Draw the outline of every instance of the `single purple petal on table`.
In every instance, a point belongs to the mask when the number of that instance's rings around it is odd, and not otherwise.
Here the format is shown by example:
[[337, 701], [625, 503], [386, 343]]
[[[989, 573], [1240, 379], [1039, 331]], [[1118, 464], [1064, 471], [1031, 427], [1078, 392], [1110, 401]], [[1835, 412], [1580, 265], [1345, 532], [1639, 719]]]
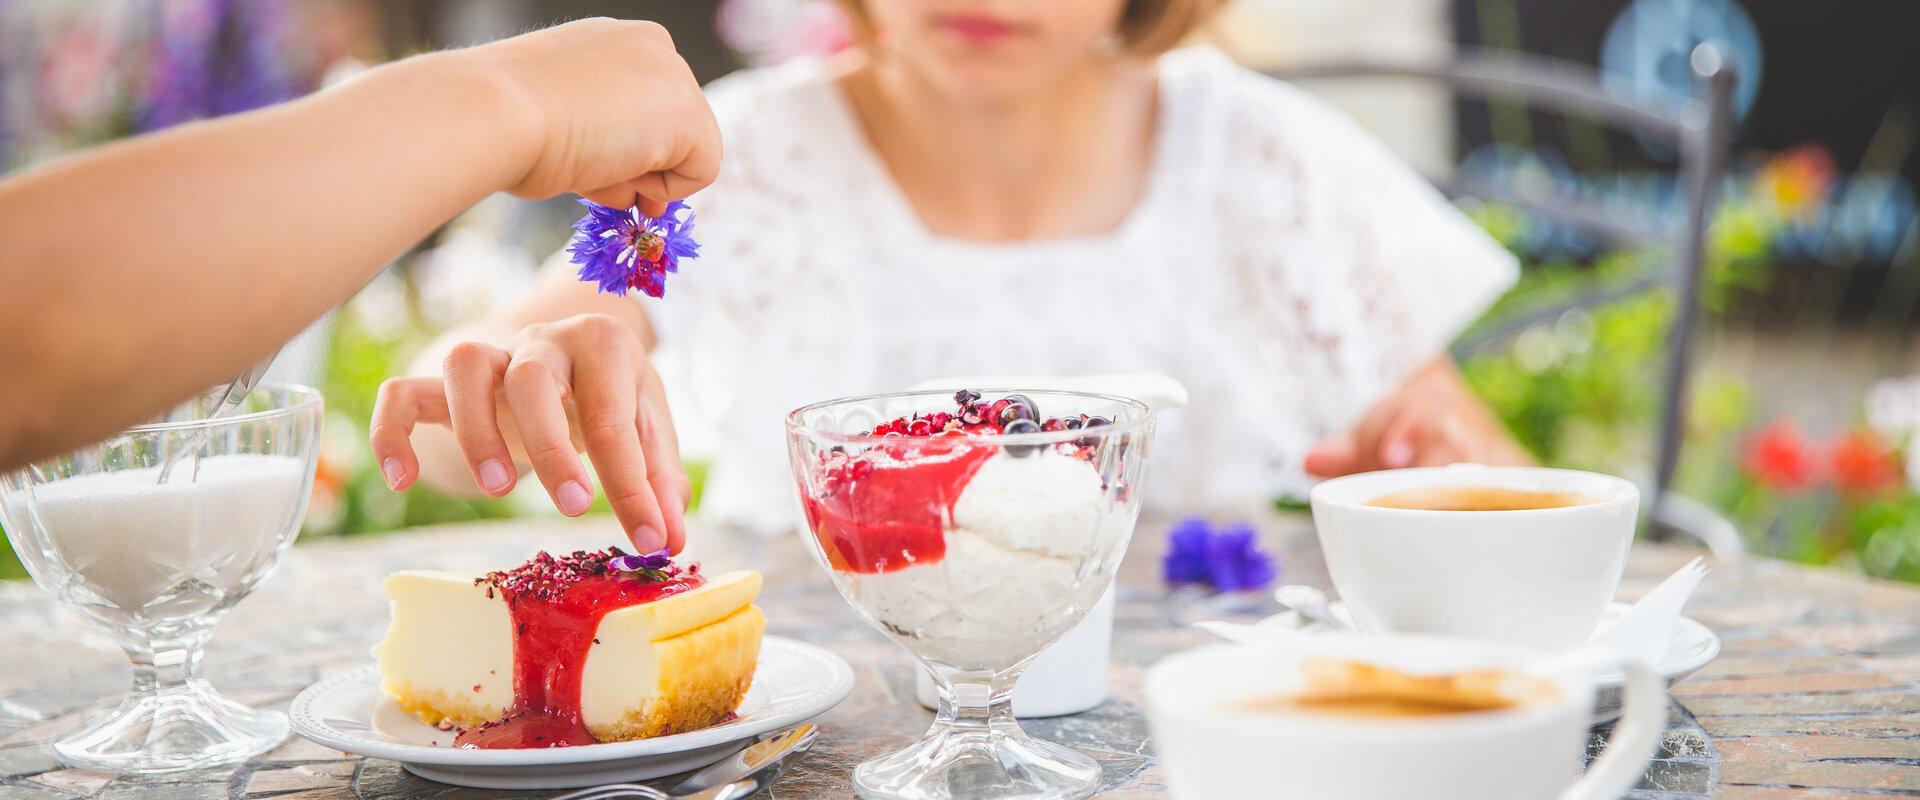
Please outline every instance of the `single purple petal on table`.
[[1162, 560], [1163, 580], [1173, 584], [1206, 584], [1219, 591], [1234, 592], [1257, 590], [1272, 584], [1278, 576], [1278, 570], [1271, 556], [1259, 548], [1257, 532], [1253, 526], [1243, 523], [1216, 529], [1198, 517], [1183, 520], [1169, 530], [1168, 549]]
[[1168, 533], [1168, 548], [1162, 559], [1162, 574], [1164, 582], [1177, 584], [1204, 582], [1208, 577], [1206, 553], [1210, 530], [1206, 521], [1196, 516], [1179, 521]]
[[1228, 592], [1257, 590], [1269, 586], [1278, 575], [1271, 558], [1258, 547], [1257, 533], [1253, 526], [1242, 523], [1216, 531], [1209, 548], [1208, 559], [1210, 581], [1217, 589]]

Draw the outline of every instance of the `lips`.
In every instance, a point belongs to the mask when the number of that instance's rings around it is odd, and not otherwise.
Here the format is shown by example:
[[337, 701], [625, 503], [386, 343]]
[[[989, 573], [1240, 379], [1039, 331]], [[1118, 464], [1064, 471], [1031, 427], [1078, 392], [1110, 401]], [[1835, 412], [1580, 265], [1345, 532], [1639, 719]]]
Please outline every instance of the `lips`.
[[1012, 23], [990, 16], [975, 14], [943, 15], [935, 20], [938, 28], [969, 44], [980, 46], [995, 44], [1009, 38], [1018, 33], [1018, 28]]

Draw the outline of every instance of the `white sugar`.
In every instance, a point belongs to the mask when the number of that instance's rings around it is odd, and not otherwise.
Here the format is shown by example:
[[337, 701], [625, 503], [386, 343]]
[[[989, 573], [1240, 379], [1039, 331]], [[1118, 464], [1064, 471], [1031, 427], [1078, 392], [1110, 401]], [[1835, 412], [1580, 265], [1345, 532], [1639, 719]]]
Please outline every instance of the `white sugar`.
[[157, 468], [101, 473], [43, 484], [34, 488], [39, 516], [60, 559], [90, 590], [125, 610], [135, 610], [184, 590], [216, 596], [232, 588], [266, 563], [282, 535], [294, 521], [304, 464], [298, 459], [283, 456], [228, 455], [200, 459], [196, 481], [191, 459], [178, 465], [165, 484], [156, 484]]

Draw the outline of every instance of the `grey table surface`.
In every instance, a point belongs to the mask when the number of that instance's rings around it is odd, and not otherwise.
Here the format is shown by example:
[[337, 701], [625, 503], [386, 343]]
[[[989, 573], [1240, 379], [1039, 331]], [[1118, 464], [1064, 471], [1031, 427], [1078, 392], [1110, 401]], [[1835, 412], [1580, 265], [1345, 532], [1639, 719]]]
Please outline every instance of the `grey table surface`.
[[[1719, 564], [1688, 610], [1728, 641], [1722, 658], [1676, 690], [1666, 741], [1633, 798], [1869, 798], [1920, 790], [1920, 589], [1760, 560]], [[546, 797], [554, 793], [486, 791], [445, 786], [412, 776], [390, 761], [359, 758], [295, 738], [271, 753], [237, 766], [149, 779], [62, 767], [48, 743], [124, 693], [129, 673], [120, 651], [36, 587], [22, 581], [0, 586], [0, 800], [72, 798], [283, 798], [287, 800]], [[618, 534], [608, 518], [463, 524], [385, 535], [301, 543], [269, 581], [235, 610], [211, 645], [206, 669], [215, 686], [242, 702], [284, 709], [297, 692], [319, 678], [369, 662], [368, 648], [382, 635], [387, 614], [378, 583], [390, 571], [408, 568], [489, 568], [523, 559], [537, 549], [564, 550], [613, 544]], [[913, 700], [911, 659], [854, 617], [794, 537], [761, 538], [696, 529], [692, 553], [711, 569], [756, 568], [768, 577], [760, 603], [769, 616], [769, 632], [825, 646], [854, 664], [857, 688], [847, 701], [821, 719], [824, 738], [761, 798], [850, 798], [849, 773], [858, 762], [900, 748], [923, 734], [932, 716]], [[1025, 723], [1029, 732], [1086, 751], [1104, 766], [1102, 798], [1158, 798], [1166, 795], [1139, 702], [1144, 669], [1165, 655], [1210, 641], [1186, 623], [1221, 611], [1169, 593], [1156, 578], [1165, 522], [1144, 521], [1121, 572], [1110, 700], [1087, 714]], [[1259, 521], [1264, 543], [1281, 558], [1286, 581], [1326, 584], [1324, 567], [1305, 519], [1275, 515]], [[1631, 599], [1694, 552], [1640, 544], [1635, 550], [1621, 596]], [[1252, 605], [1234, 612], [1249, 619], [1276, 609]]]

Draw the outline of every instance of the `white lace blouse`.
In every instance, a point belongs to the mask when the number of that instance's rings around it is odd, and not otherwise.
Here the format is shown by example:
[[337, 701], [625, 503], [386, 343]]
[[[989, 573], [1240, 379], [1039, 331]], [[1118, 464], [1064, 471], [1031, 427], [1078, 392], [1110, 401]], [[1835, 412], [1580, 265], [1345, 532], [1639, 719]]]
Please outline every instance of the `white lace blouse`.
[[692, 199], [702, 251], [646, 310], [682, 367], [677, 405], [694, 404], [720, 431], [703, 505], [708, 518], [763, 529], [784, 529], [796, 519], [781, 427], [784, 413], [806, 401], [906, 388], [922, 380], [965, 374], [1165, 373], [1187, 385], [1192, 404], [1161, 422], [1147, 496], [1189, 508], [1240, 506], [1304, 484], [1300, 461], [1313, 443], [1346, 427], [1414, 368], [1430, 360], [1516, 278], [1515, 261], [1414, 172], [1343, 114], [1292, 86], [1241, 68], [1211, 49], [1194, 48], [1160, 57], [1159, 111], [1150, 176], [1142, 199], [1119, 227], [1099, 236], [1015, 243], [975, 243], [934, 235], [923, 225], [872, 149], [823, 63], [804, 61], [731, 75], [708, 87], [728, 148], [718, 182]]

